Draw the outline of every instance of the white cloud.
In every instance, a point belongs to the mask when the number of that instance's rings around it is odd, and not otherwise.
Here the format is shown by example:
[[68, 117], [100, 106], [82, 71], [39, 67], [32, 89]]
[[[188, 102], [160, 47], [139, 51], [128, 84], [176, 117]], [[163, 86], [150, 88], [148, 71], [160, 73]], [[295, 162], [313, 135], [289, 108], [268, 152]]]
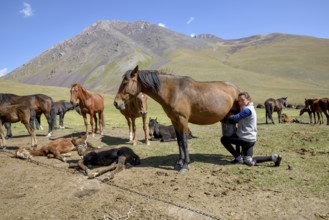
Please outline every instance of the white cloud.
[[7, 68], [2, 68], [4, 69], [0, 69], [0, 77], [1, 77], [7, 74], [8, 71]]
[[196, 35], [194, 34], [190, 34], [190, 37], [194, 38]]
[[158, 26], [163, 27], [164, 27], [165, 29], [166, 25], [162, 23], [158, 23]]
[[194, 17], [190, 17], [188, 21], [185, 23], [189, 24], [191, 23], [196, 19]]
[[20, 10], [20, 13], [24, 15], [24, 17], [29, 17], [33, 15], [33, 11], [31, 5], [25, 2], [23, 2], [23, 8], [24, 9]]

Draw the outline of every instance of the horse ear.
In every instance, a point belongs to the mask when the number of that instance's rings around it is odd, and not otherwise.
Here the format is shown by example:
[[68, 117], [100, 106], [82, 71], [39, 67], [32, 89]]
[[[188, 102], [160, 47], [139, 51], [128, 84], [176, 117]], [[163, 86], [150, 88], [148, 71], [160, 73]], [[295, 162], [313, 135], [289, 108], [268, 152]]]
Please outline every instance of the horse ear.
[[133, 78], [138, 71], [138, 65], [136, 65], [136, 67], [132, 70], [131, 74], [131, 78], [132, 76]]

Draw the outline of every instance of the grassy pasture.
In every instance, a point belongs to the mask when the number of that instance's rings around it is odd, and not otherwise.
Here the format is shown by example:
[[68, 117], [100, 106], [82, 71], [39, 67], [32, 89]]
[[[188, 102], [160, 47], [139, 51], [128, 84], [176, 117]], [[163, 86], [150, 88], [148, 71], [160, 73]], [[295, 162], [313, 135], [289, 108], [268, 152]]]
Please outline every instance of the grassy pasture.
[[[299, 111], [294, 109], [284, 109], [284, 113], [291, 117], [295, 117], [303, 123], [297, 124], [278, 124], [276, 112], [274, 116], [276, 125], [265, 125], [265, 109], [257, 109], [258, 119], [258, 141], [255, 148], [254, 155], [270, 155], [275, 152], [283, 156], [282, 166], [278, 168], [271, 167], [271, 164], [254, 167], [248, 167], [244, 165], [225, 166], [226, 171], [238, 179], [250, 182], [265, 189], [272, 188], [287, 191], [297, 191], [308, 197], [315, 197], [329, 200], [329, 126], [323, 125], [310, 125], [308, 115], [299, 116]], [[191, 172], [198, 167], [212, 167], [222, 164], [231, 159], [230, 155], [220, 143], [221, 130], [220, 123], [204, 126], [190, 124], [190, 129], [197, 138], [189, 141], [189, 149], [192, 162], [190, 166]], [[128, 131], [125, 119], [113, 105], [113, 95], [105, 95], [105, 118], [106, 122], [105, 133], [112, 140], [119, 140], [112, 143], [99, 141], [94, 142], [99, 146], [121, 144], [130, 145], [127, 140]], [[162, 143], [154, 142], [149, 146], [145, 146], [141, 141], [134, 150], [143, 158], [157, 157], [155, 163], [164, 164], [170, 169], [176, 160], [178, 153], [176, 142]], [[0, 80], [0, 93], [13, 93], [21, 95], [41, 93], [51, 96], [55, 101], [62, 99], [69, 100], [69, 89], [52, 87], [26, 85]], [[84, 127], [82, 117], [72, 111], [67, 113], [64, 121], [67, 131], [74, 133], [84, 131]], [[159, 104], [149, 98], [149, 106], [148, 117], [157, 118], [160, 123], [169, 125], [170, 122]], [[19, 122], [13, 125], [13, 135], [23, 135], [27, 133], [25, 129]], [[137, 119], [138, 139], [143, 140], [141, 119]], [[60, 136], [63, 131], [57, 129], [54, 136]], [[16, 146], [12, 139], [8, 141], [8, 145]], [[44, 127], [47, 127], [43, 116], [42, 120]], [[44, 131], [37, 131], [37, 133], [44, 133]]]

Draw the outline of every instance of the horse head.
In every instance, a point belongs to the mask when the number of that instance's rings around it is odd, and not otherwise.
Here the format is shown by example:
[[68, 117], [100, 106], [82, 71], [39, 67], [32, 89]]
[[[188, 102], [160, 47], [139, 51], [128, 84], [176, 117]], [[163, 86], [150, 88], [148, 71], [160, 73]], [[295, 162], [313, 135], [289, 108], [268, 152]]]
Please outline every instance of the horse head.
[[75, 83], [76, 84], [72, 84], [70, 91], [71, 96], [70, 101], [73, 105], [76, 105], [78, 102], [79, 95], [81, 91], [79, 90], [81, 90], [81, 86], [80, 85]]
[[280, 103], [283, 107], [287, 107], [287, 97], [283, 97], [279, 99], [278, 99]]
[[129, 101], [132, 97], [136, 97], [141, 91], [141, 88], [139, 84], [137, 75], [138, 71], [138, 64], [133, 70], [129, 70], [123, 75], [123, 79], [114, 100], [114, 105], [117, 109], [122, 110], [126, 109], [125, 108], [125, 103]]
[[152, 138], [154, 135], [154, 134], [159, 135], [159, 124], [156, 117], [156, 119], [149, 118], [149, 134]]
[[18, 147], [15, 152], [15, 156], [16, 158], [25, 159], [31, 159], [32, 157], [32, 156], [28, 150], [24, 147]]

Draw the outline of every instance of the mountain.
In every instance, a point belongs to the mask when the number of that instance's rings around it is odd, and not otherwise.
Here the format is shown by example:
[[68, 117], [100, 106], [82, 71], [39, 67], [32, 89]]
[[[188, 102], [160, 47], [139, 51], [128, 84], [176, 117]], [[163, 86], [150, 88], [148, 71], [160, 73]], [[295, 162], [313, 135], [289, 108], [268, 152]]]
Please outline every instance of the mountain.
[[265, 35], [257, 35], [239, 39], [225, 40], [211, 34], [203, 34], [192, 37], [178, 33], [151, 23], [142, 21], [133, 22], [111, 21], [97, 21], [79, 34], [52, 47], [27, 63], [8, 74], [1, 79], [18, 81], [22, 83], [68, 87], [73, 83], [81, 83], [89, 89], [106, 93], [115, 94], [121, 81], [121, 77], [124, 72], [138, 64], [141, 69], [164, 69], [178, 75], [187, 75], [201, 81], [218, 80], [225, 80], [233, 82], [239, 86], [241, 90], [250, 91], [258, 98], [286, 96], [288, 94], [295, 99], [318, 96], [328, 96], [329, 66], [329, 40], [311, 37], [276, 33]]

